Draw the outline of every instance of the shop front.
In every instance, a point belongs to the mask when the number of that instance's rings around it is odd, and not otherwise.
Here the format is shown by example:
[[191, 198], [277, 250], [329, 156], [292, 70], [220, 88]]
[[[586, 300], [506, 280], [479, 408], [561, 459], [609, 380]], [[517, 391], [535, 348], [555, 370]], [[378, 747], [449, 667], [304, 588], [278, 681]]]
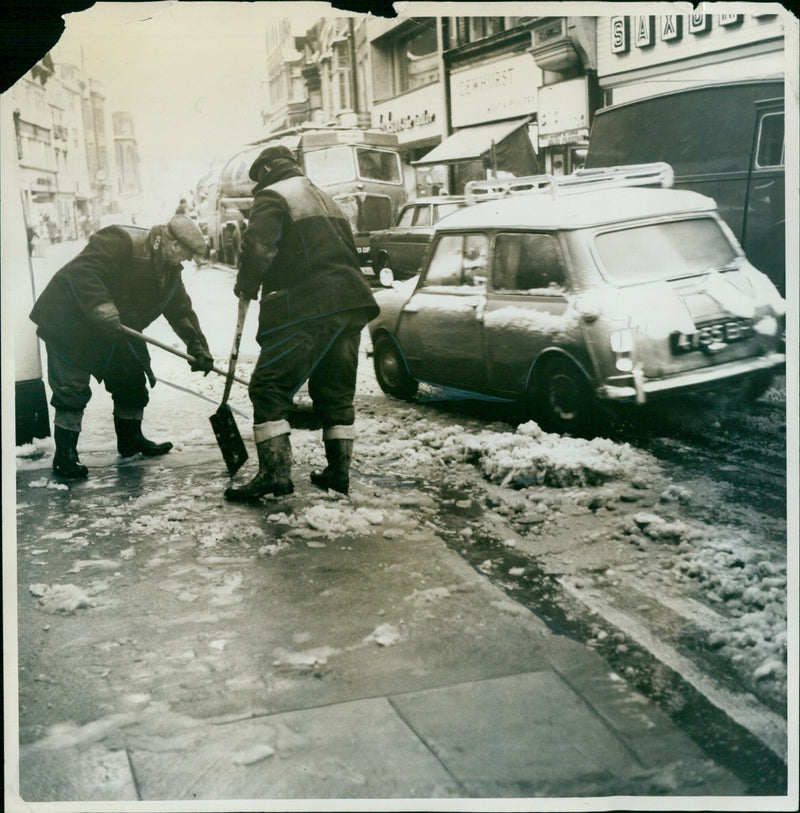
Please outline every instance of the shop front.
[[451, 66], [447, 80], [451, 134], [438, 145], [415, 162], [418, 171], [433, 167], [447, 168], [449, 193], [461, 194], [467, 182], [494, 177], [532, 175], [540, 170], [535, 148], [535, 119], [537, 111], [538, 88], [541, 83], [541, 73], [530, 53], [514, 53], [464, 65]]
[[586, 154], [591, 118], [600, 102], [597, 80], [596, 31], [595, 17], [543, 17], [535, 22], [531, 30], [531, 53], [543, 75], [543, 83], [538, 92], [538, 141], [540, 160], [544, 171], [557, 176], [569, 174], [583, 166]]

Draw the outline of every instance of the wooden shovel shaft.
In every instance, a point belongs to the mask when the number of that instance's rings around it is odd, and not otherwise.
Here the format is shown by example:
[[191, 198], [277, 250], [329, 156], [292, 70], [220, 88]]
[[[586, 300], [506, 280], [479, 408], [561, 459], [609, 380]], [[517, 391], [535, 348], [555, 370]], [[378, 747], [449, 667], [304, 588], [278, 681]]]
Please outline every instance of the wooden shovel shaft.
[[231, 354], [229, 361], [226, 384], [221, 404], [225, 404], [229, 396], [232, 383], [234, 379], [234, 373], [238, 356], [241, 339], [246, 316], [249, 304], [249, 300], [242, 295], [239, 300], [236, 328]]
[[[133, 337], [137, 338], [191, 362], [196, 361], [193, 357], [166, 344], [145, 335], [133, 329], [123, 325], [122, 328], [123, 332]], [[227, 378], [229, 373], [212, 366], [212, 372]], [[249, 387], [249, 381], [243, 379], [233, 375], [232, 380]]]

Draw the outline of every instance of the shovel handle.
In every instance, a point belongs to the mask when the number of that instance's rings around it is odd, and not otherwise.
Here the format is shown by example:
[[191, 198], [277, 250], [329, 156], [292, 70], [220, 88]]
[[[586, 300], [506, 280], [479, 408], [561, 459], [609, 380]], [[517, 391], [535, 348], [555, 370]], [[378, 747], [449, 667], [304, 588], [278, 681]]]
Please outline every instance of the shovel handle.
[[[166, 351], [191, 362], [195, 361], [194, 357], [189, 355], [155, 339], [147, 336], [133, 329], [123, 325], [121, 330], [127, 335], [144, 341]], [[229, 373], [212, 366], [212, 372], [227, 378]], [[233, 375], [231, 379], [246, 386], [250, 385], [248, 381]]]
[[249, 305], [250, 300], [243, 296], [239, 298], [236, 328], [226, 378], [227, 378], [221, 405], [226, 403], [229, 396], [233, 380], [245, 320]]

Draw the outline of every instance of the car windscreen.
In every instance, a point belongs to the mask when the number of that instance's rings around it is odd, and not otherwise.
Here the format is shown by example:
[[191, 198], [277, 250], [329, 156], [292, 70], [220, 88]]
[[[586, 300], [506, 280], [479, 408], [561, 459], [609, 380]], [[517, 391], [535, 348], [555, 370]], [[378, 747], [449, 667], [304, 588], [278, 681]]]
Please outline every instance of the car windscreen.
[[357, 146], [356, 151], [359, 177], [366, 180], [394, 183], [400, 183], [402, 178], [399, 155], [395, 152], [384, 150], [380, 150]]
[[303, 157], [305, 174], [314, 183], [320, 186], [325, 186], [355, 180], [355, 167], [352, 147], [345, 145], [340, 145], [327, 148], [306, 152]]
[[690, 219], [645, 225], [606, 232], [596, 235], [594, 242], [604, 277], [614, 285], [623, 286], [690, 276], [725, 267], [737, 258], [737, 252], [715, 219], [709, 218]]

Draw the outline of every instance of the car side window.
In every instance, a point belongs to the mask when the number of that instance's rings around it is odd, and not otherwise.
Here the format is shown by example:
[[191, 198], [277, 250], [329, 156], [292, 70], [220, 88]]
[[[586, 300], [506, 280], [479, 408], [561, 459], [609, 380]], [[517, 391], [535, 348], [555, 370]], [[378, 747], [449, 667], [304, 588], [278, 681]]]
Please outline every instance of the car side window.
[[485, 280], [488, 252], [488, 238], [484, 233], [464, 234], [443, 235], [436, 244], [422, 287], [445, 286], [452, 287], [473, 286], [482, 284]]
[[562, 252], [558, 241], [554, 235], [535, 233], [501, 234], [495, 239], [492, 275], [492, 286], [495, 291], [509, 291], [514, 292], [545, 289], [556, 291], [565, 289], [567, 280]]
[[402, 212], [398, 221], [397, 224], [398, 227], [410, 227], [412, 224], [416, 209], [416, 207], [410, 206]]
[[431, 225], [430, 218], [430, 205], [417, 206], [413, 222], [413, 226], [418, 227], [428, 227]]

